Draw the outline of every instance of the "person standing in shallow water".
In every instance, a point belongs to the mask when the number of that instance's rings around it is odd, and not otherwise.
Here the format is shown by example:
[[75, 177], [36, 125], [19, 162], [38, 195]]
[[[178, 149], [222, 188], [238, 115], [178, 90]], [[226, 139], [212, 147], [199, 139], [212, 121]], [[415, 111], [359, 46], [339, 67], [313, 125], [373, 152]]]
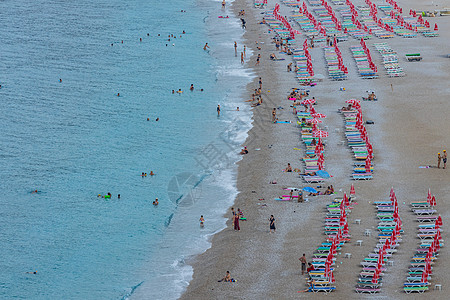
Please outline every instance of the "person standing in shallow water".
[[275, 224], [275, 219], [273, 215], [271, 215], [270, 219], [269, 217], [270, 225], [270, 234], [272, 231], [272, 229], [274, 233], [276, 229]]
[[217, 113], [219, 117], [220, 115], [220, 111], [221, 109], [219, 104], [217, 107]]

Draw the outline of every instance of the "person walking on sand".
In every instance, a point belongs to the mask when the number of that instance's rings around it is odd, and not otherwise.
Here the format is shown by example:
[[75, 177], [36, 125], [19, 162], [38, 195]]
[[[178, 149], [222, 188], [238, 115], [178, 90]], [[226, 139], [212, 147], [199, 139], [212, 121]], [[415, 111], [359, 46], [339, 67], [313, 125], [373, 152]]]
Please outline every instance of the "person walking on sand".
[[270, 231], [269, 232], [271, 233], [273, 229], [273, 231], [274, 233], [276, 229], [275, 224], [275, 219], [273, 215], [271, 215], [271, 217], [269, 219], [270, 225], [269, 223], [270, 227]]
[[221, 111], [220, 107], [220, 103], [217, 107], [217, 112], [219, 117], [220, 115], [220, 109]]
[[304, 276], [304, 272], [306, 271], [306, 265], [307, 263], [305, 254], [303, 254], [303, 256], [299, 258], [299, 259], [301, 263], [302, 276], [303, 274]]
[[246, 57], [246, 47], [244, 44], [243, 51], [244, 57]]
[[235, 55], [236, 57], [237, 55], [237, 43], [238, 42], [234, 41]]
[[241, 64], [244, 64], [244, 54], [245, 53], [241, 52]]
[[226, 4], [226, 1], [224, 0], [222, 2], [222, 8], [225, 8]]
[[442, 159], [441, 155], [442, 154], [438, 153], [438, 159], [437, 168], [440, 168], [441, 159]]
[[259, 65], [260, 61], [260, 54], [258, 54], [255, 66]]
[[444, 164], [443, 169], [446, 169], [447, 157], [447, 155], [446, 150], [443, 150], [443, 158], [442, 156], [443, 162]]
[[260, 76], [259, 79], [259, 89], [262, 89], [262, 80]]
[[272, 122], [275, 123], [276, 117], [276, 108], [273, 108], [272, 113]]

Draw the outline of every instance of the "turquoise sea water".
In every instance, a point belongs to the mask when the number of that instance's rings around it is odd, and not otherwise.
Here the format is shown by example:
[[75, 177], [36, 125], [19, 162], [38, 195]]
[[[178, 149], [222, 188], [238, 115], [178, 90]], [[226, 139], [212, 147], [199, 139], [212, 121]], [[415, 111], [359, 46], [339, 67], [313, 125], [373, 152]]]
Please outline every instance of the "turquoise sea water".
[[[209, 246], [208, 237], [224, 226], [223, 214], [236, 194], [234, 185], [236, 150], [245, 139], [251, 114], [242, 104], [241, 94], [252, 75], [244, 70], [234, 55], [233, 41], [241, 47], [242, 30], [237, 19], [218, 19], [219, 15], [231, 15], [231, 11], [221, 11], [220, 1], [207, 0], [139, 1], [98, 0], [94, 1], [7, 0], [0, 2], [0, 190], [0, 245], [0, 298], [37, 299], [119, 299], [134, 295], [151, 299], [172, 299], [178, 297], [190, 278], [192, 270], [184, 262], [184, 258], [203, 251]], [[200, 228], [198, 222], [200, 215], [206, 218], [206, 228]], [[151, 170], [158, 175], [141, 178], [140, 174]], [[111, 200], [96, 196], [112, 192]], [[219, 103], [222, 108], [221, 117], [217, 117], [216, 108]], [[203, 51], [204, 42], [210, 43], [210, 52]], [[160, 203], [157, 208], [151, 204], [157, 196]], [[183, 89], [184, 94], [171, 94], [173, 90]], [[194, 84], [195, 91], [188, 91], [190, 84]], [[177, 36], [168, 41], [170, 33]], [[240, 112], [234, 111], [241, 103]]]

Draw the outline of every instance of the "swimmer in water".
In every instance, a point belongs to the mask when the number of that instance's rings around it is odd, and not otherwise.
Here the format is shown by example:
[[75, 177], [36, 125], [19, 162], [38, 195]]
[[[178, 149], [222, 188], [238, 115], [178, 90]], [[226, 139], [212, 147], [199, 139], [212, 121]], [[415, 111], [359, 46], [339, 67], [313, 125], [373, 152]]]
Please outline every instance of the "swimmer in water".
[[176, 92], [180, 94], [184, 92], [180, 89]]
[[159, 204], [158, 199], [157, 197], [154, 202], [153, 200], [153, 205], [156, 206]]
[[121, 195], [119, 193], [118, 195], [118, 199], [120, 199]]
[[205, 50], [206, 52], [207, 48], [211, 48], [208, 46], [208, 43], [206, 43], [203, 49], [204, 50]]
[[199, 90], [202, 92], [205, 90], [203, 88]]
[[202, 214], [199, 220], [200, 222], [200, 226], [203, 227], [204, 225], [205, 220], [204, 219]]
[[37, 274], [37, 271], [32, 271], [34, 272], [25, 272], [28, 274]]
[[151, 170], [149, 175], [151, 176], [154, 176], [156, 174], [152, 171]]
[[62, 79], [60, 77], [59, 82], [62, 83]]
[[142, 38], [140, 38], [140, 42], [142, 42]]
[[175, 90], [172, 90], [172, 94], [176, 93], [175, 92]]
[[157, 118], [156, 119], [155, 121], [159, 121], [159, 117]]
[[32, 193], [38, 193], [38, 190], [36, 188], [33, 192], [32, 190]]
[[192, 92], [194, 90], [194, 86], [195, 85], [191, 84], [190, 89]]
[[149, 121], [149, 118], [147, 118], [147, 121]]
[[117, 96], [120, 97], [120, 93], [117, 93]]
[[239, 107], [237, 107], [236, 111], [239, 111]]

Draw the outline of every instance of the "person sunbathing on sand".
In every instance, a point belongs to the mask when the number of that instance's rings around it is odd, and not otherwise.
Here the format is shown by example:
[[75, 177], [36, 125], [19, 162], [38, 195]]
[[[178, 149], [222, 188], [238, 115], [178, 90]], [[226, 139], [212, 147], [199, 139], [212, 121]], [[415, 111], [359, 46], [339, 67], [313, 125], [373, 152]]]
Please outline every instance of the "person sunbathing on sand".
[[350, 104], [346, 107], [342, 107], [341, 110], [342, 111], [351, 111], [352, 109], [352, 105]]
[[373, 101], [377, 99], [375, 94], [374, 93], [373, 91], [370, 95], [369, 93], [368, 99], [369, 101]]
[[234, 279], [232, 279], [229, 271], [226, 271], [226, 276], [217, 282], [234, 282]]
[[270, 56], [271, 61], [272, 60], [276, 60], [277, 58], [274, 53], [271, 53]]
[[325, 190], [324, 195], [331, 195], [332, 193], [331, 189], [328, 185], [326, 192]]
[[285, 171], [288, 172], [292, 172], [292, 168], [289, 162], [288, 164]]

